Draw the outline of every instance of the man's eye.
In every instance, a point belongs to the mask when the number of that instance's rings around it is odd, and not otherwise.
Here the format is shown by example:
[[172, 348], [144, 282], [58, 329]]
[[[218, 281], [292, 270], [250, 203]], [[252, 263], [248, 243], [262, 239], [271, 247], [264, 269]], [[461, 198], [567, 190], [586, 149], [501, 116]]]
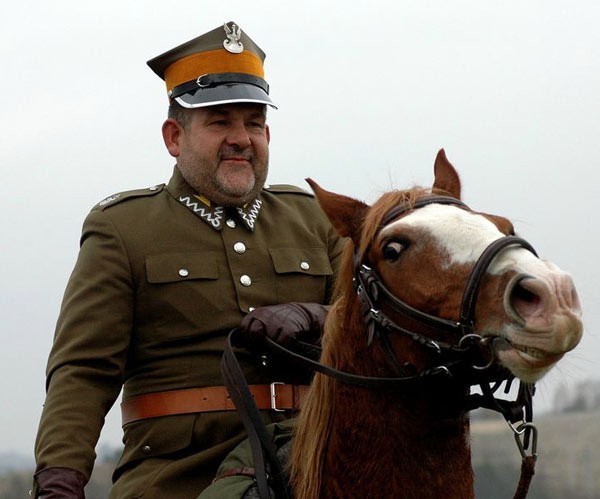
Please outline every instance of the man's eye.
[[406, 247], [406, 245], [398, 241], [391, 241], [386, 243], [383, 249], [383, 255], [384, 259], [392, 262], [397, 260], [400, 256], [402, 252]]

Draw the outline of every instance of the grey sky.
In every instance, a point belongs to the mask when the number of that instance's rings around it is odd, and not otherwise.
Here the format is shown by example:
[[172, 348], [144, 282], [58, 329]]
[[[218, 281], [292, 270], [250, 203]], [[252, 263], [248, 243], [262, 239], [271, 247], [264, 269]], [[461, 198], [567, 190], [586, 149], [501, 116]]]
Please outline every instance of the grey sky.
[[[596, 215], [600, 209], [599, 167], [600, 163], [600, 3], [592, 0], [503, 1], [459, 0], [302, 1], [298, 2], [248, 0], [155, 2], [105, 0], [96, 3], [59, 0], [48, 2], [23, 0], [5, 5], [0, 20], [0, 95], [1, 233], [0, 302], [2, 343], [0, 389], [4, 399], [0, 413], [0, 450], [31, 452], [44, 394], [44, 370], [62, 294], [76, 256], [81, 222], [95, 202], [115, 192], [168, 181], [173, 163], [163, 147], [159, 129], [165, 115], [167, 100], [163, 83], [144, 65], [147, 59], [233, 19], [267, 52], [266, 74], [279, 110], [269, 113], [272, 135], [270, 182], [303, 184], [308, 175], [326, 188], [370, 201], [387, 188], [430, 183], [435, 152], [442, 146], [463, 177], [465, 200], [476, 209], [512, 217], [520, 234], [532, 242], [542, 256], [551, 259], [574, 275], [583, 302], [586, 331], [582, 344], [540, 386], [536, 403], [547, 408], [558, 384], [598, 376], [600, 353], [597, 249], [600, 245]], [[119, 442], [118, 416], [113, 410], [101, 442]]]

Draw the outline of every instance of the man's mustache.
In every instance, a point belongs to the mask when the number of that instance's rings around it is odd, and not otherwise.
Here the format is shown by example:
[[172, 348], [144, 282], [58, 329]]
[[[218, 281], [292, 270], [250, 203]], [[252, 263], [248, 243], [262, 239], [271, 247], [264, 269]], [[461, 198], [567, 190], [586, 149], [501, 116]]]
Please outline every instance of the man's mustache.
[[220, 160], [235, 159], [243, 159], [249, 161], [253, 161], [254, 155], [250, 147], [243, 150], [238, 147], [228, 146], [220, 150], [219, 157]]

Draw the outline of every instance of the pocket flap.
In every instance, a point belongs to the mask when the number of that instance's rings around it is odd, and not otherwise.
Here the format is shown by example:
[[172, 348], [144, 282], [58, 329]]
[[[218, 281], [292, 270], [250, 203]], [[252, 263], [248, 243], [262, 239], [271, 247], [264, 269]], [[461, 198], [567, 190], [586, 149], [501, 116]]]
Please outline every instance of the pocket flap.
[[192, 279], [209, 279], [213, 280], [218, 279], [219, 275], [215, 256], [205, 252], [200, 253], [174, 253], [155, 255], [150, 255], [146, 257], [146, 270], [148, 283], [160, 283], [179, 282]]
[[332, 275], [333, 272], [329, 258], [325, 247], [311, 247], [307, 248], [285, 248], [269, 249], [275, 270], [278, 274], [293, 273], [297, 273], [311, 275]]

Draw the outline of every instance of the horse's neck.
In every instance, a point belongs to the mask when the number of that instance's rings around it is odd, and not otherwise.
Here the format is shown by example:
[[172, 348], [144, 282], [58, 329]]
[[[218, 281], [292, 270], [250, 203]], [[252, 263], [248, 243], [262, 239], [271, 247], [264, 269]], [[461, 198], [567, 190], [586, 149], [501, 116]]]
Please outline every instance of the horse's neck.
[[[366, 389], [338, 383], [326, 383], [332, 410], [324, 456], [321, 480], [323, 498], [370, 497], [467, 499], [473, 497], [473, 477], [470, 457], [468, 420], [460, 408], [466, 389], [448, 386], [443, 389], [428, 387], [412, 390], [402, 386], [391, 389]], [[330, 361], [341, 369], [375, 376], [392, 374], [377, 371], [385, 361], [376, 347], [367, 353], [356, 348], [366, 337], [361, 325], [362, 319], [358, 306], [349, 299], [347, 313], [338, 315], [338, 327], [332, 327], [332, 343], [326, 350], [336, 357]]]
[[[459, 388], [454, 394], [447, 390], [439, 390], [435, 394], [430, 387], [409, 393], [404, 386], [385, 390], [354, 387], [317, 374], [299, 417], [292, 458], [291, 474], [295, 497], [300, 499], [395, 498], [399, 499], [428, 498], [473, 499], [473, 482], [468, 435], [468, 421], [458, 409], [453, 409], [464, 395]], [[386, 361], [380, 349], [367, 346], [362, 314], [355, 298], [348, 297], [332, 307], [323, 341], [323, 363], [345, 371], [372, 376], [389, 376], [393, 374], [380, 370]]]
[[462, 418], [446, 421], [431, 412], [438, 412], [437, 401], [421, 396], [410, 396], [401, 402], [376, 394], [372, 391], [342, 386], [334, 396], [334, 406], [340, 410], [334, 411], [323, 471], [323, 498], [367, 497], [422, 498], [458, 498], [463, 499], [473, 497], [473, 480], [468, 439], [468, 419]]

